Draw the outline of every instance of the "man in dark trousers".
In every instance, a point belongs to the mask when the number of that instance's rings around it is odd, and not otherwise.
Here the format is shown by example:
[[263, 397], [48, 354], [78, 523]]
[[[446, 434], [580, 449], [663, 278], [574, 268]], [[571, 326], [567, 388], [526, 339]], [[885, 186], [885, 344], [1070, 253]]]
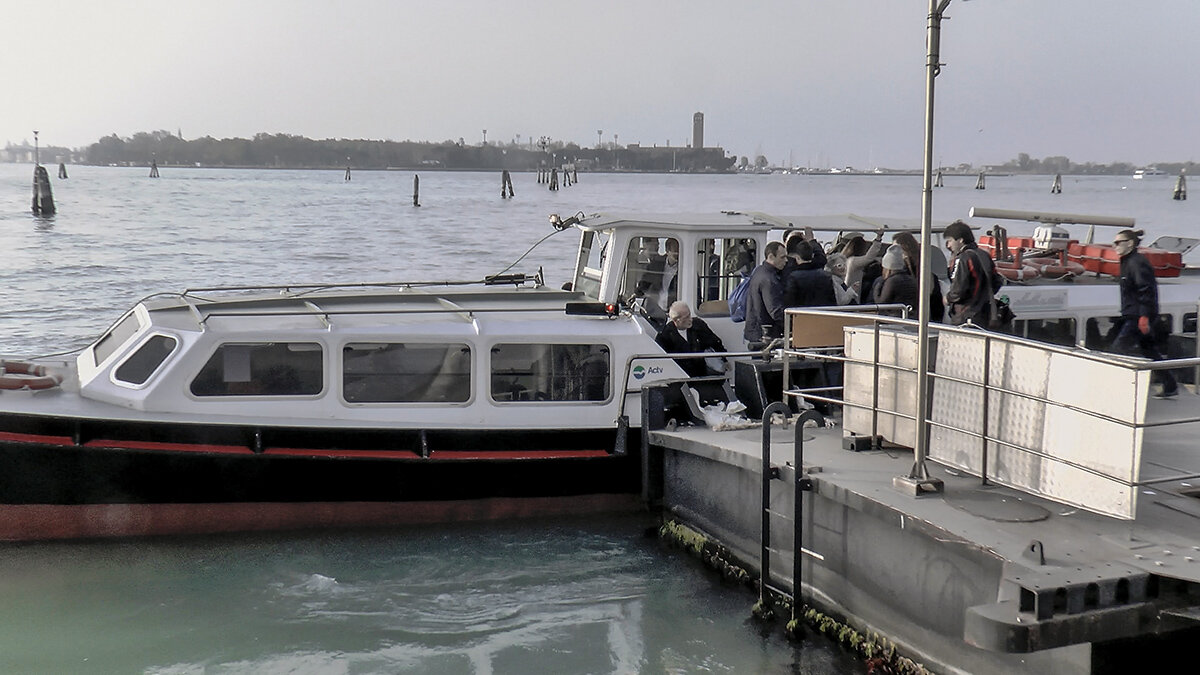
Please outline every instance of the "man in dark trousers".
[[[1114, 327], [1116, 337], [1113, 343], [1113, 349], [1118, 352], [1145, 357], [1157, 361], [1165, 359], [1158, 347], [1159, 336], [1155, 329], [1158, 317], [1158, 284], [1151, 264], [1138, 250], [1143, 230], [1121, 230], [1115, 237], [1113, 247], [1120, 257], [1120, 281], [1121, 317]], [[1156, 370], [1152, 377], [1160, 380], [1162, 388], [1157, 398], [1169, 398], [1176, 396], [1178, 392], [1177, 380], [1169, 370]]]
[[788, 260], [784, 245], [780, 242], [769, 242], [764, 249], [764, 261], [752, 273], [747, 291], [746, 319], [743, 336], [749, 349], [761, 349], [766, 342], [782, 336], [784, 309], [782, 287], [780, 275]]

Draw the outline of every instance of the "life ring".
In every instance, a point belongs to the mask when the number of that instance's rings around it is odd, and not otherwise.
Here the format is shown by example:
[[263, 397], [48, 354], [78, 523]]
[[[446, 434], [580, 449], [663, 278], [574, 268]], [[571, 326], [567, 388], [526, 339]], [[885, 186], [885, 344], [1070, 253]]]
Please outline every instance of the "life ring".
[[47, 366], [18, 361], [0, 361], [0, 390], [43, 390], [55, 387], [62, 383], [63, 377], [61, 373], [51, 371]]
[[1087, 271], [1081, 263], [1074, 261], [1059, 262], [1058, 260], [1049, 260], [1045, 262], [1041, 262], [1027, 259], [1024, 263], [1033, 267], [1044, 277], [1055, 280], [1083, 275]]
[[1029, 281], [1039, 276], [1039, 270], [1023, 262], [1019, 264], [1008, 261], [994, 261], [995, 271], [1005, 278], [1012, 281]]

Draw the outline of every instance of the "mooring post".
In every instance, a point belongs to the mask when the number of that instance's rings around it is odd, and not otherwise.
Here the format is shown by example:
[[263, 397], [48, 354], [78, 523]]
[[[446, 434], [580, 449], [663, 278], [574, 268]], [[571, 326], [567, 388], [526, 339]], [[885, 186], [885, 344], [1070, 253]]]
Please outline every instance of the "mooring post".
[[351, 166], [350, 164], [351, 158], [347, 156], [347, 165], [345, 171], [344, 177], [344, 181], [351, 181]]
[[58, 171], [58, 179], [67, 179], [68, 177], [66, 168], [64, 163], [60, 161]]
[[943, 171], [938, 171], [936, 175], [935, 184], [934, 182], [934, 187], [943, 187]]
[[1060, 194], [1062, 191], [1062, 181], [1061, 174], [1056, 174], [1051, 189], [1051, 194]]
[[414, 175], [413, 182], [413, 198], [412, 203], [414, 207], [419, 207], [419, 175]]
[[986, 189], [985, 182], [985, 173], [981, 171], [978, 177], [977, 183], [974, 189], [981, 190]]
[[152, 159], [152, 163], [149, 175], [149, 177], [154, 178], [159, 178], [159, 171], [157, 165], [156, 159]]
[[53, 215], [56, 211], [48, 172], [44, 166], [36, 165], [34, 171], [33, 182], [32, 211], [33, 215]]
[[514, 196], [514, 194], [511, 177], [508, 170], [503, 170], [502, 174], [501, 197], [504, 198], [509, 198]]
[[1182, 169], [1176, 183], [1173, 194], [1173, 199], [1182, 201], [1187, 199], [1187, 192], [1185, 175]]
[[557, 168], [552, 168], [550, 171], [549, 188], [547, 188], [551, 191], [558, 191], [558, 172]]

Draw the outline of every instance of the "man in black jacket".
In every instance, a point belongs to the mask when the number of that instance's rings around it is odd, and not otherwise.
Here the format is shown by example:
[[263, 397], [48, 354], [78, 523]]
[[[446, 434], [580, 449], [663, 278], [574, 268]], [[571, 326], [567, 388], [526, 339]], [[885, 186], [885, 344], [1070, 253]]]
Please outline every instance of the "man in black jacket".
[[1003, 284], [1003, 279], [996, 273], [991, 257], [979, 249], [969, 227], [960, 220], [952, 223], [945, 228], [943, 236], [948, 249], [955, 255], [950, 265], [951, 285], [945, 297], [949, 322], [955, 325], [961, 325], [969, 321], [981, 327], [989, 327], [994, 295]]
[[837, 306], [837, 302], [831, 275], [825, 269], [826, 257], [815, 242], [796, 237], [789, 240], [787, 247], [788, 256], [795, 263], [785, 268], [782, 274], [783, 282], [783, 297], [785, 307]]
[[[727, 350], [720, 339], [702, 319], [693, 317], [689, 306], [684, 301], [677, 301], [670, 306], [668, 322], [655, 338], [656, 342], [668, 353], [696, 353], [708, 351], [723, 352]], [[676, 361], [690, 377], [700, 377], [710, 374], [710, 369], [706, 365], [706, 359], [700, 358], [676, 359]]]
[[769, 242], [764, 249], [764, 261], [752, 273], [747, 291], [746, 319], [743, 336], [750, 349], [762, 348], [764, 342], [782, 336], [784, 309], [782, 287], [780, 272], [785, 266], [788, 260], [784, 245], [780, 242]]

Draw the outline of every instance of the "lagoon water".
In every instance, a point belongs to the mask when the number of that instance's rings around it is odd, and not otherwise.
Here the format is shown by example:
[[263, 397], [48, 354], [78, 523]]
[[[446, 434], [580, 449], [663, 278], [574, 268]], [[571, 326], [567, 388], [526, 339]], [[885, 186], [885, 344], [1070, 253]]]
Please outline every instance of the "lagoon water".
[[[0, 672], [299, 673], [859, 673], [866, 668], [817, 640], [798, 648], [747, 620], [754, 598], [744, 589], [721, 584], [687, 557], [643, 536], [646, 520], [619, 518], [525, 522], [360, 532], [335, 532], [0, 546]], [[25, 357], [71, 350], [87, 344], [139, 298], [155, 292], [228, 285], [481, 278], [504, 270], [544, 239], [513, 271], [544, 271], [548, 285], [567, 281], [575, 243], [573, 230], [552, 235], [548, 213], [761, 211], [779, 215], [847, 213], [917, 219], [922, 211], [919, 176], [687, 175], [580, 174], [580, 183], [550, 193], [529, 174], [514, 175], [516, 198], [501, 200], [499, 173], [421, 172], [420, 208], [412, 207], [413, 172], [341, 172], [161, 168], [161, 178], [150, 179], [146, 168], [69, 167], [70, 179], [53, 181], [58, 213], [49, 219], [29, 215], [32, 166], [0, 164], [0, 356]], [[965, 218], [971, 206], [1131, 216], [1152, 235], [1195, 233], [1195, 205], [1170, 199], [1175, 177], [1064, 177], [1064, 194], [1050, 195], [1050, 177], [989, 177], [986, 191], [975, 190], [975, 176], [950, 177], [934, 193], [935, 220]]]

